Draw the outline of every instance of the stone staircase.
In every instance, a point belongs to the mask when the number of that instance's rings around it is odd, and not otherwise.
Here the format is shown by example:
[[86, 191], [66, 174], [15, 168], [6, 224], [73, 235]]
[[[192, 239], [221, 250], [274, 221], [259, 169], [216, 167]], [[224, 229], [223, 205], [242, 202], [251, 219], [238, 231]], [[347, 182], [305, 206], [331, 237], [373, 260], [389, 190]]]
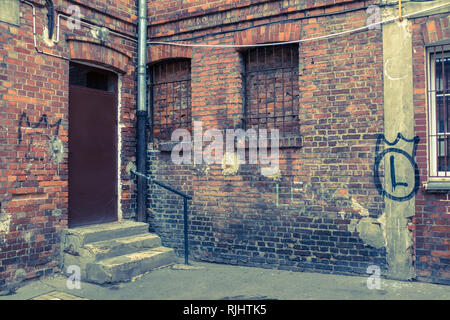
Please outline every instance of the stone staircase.
[[71, 264], [81, 267], [81, 280], [101, 284], [129, 281], [136, 276], [150, 271], [155, 268], [174, 263], [175, 259], [174, 250], [161, 246], [161, 239], [156, 235], [148, 232], [148, 224], [126, 220], [122, 221], [63, 230], [61, 239], [62, 253], [62, 262], [64, 273]]

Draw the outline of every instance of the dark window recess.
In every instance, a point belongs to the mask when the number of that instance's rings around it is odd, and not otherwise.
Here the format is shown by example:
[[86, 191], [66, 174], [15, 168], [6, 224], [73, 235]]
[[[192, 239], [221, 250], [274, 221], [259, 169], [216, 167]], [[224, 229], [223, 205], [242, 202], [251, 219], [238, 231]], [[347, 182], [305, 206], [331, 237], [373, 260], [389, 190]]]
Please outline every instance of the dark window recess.
[[449, 153], [450, 145], [450, 95], [449, 85], [450, 75], [450, 58], [441, 58], [436, 58], [436, 98], [437, 124], [438, 146], [437, 150], [438, 156], [438, 171], [450, 171], [450, 151]]
[[438, 171], [430, 170], [431, 176], [435, 175], [441, 177], [450, 177], [450, 86], [450, 51], [446, 51], [445, 45], [438, 45], [431, 48], [431, 85], [428, 90], [429, 98], [432, 110], [431, 115], [429, 118], [430, 123], [429, 127], [430, 155], [429, 164], [432, 165], [431, 161], [435, 161], [434, 165]]
[[151, 108], [150, 113], [152, 116], [153, 134], [153, 138], [159, 141], [170, 141], [173, 130], [182, 128], [191, 131], [191, 73], [190, 60], [182, 60], [172, 60], [164, 61], [154, 65], [149, 68], [149, 91], [150, 95], [149, 99], [154, 100], [150, 104]]
[[111, 92], [116, 92], [116, 77], [117, 77], [114, 73], [106, 71], [107, 70], [94, 69], [88, 66], [83, 65], [74, 63], [71, 63], [70, 68], [70, 72], [69, 81], [70, 85], [80, 86], [82, 87], [94, 89]]
[[300, 135], [299, 113], [298, 54], [298, 44], [292, 45], [268, 46], [249, 49], [243, 54], [245, 69], [244, 75], [245, 97], [244, 120], [246, 129], [275, 128], [280, 131], [280, 137], [296, 137]]

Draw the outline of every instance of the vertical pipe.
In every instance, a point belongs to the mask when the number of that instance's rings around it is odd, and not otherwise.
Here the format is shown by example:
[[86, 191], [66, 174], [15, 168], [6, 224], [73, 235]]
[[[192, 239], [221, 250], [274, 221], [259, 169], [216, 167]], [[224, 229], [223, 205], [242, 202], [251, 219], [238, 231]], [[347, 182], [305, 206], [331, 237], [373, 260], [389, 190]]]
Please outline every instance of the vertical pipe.
[[[137, 171], [147, 176], [146, 163], [146, 152], [147, 154], [146, 137], [145, 139], [146, 134], [147, 112], [139, 110], [137, 112], [137, 133], [138, 137], [137, 142]], [[148, 188], [146, 179], [141, 176], [137, 176], [137, 221], [142, 222], [146, 222], [146, 202], [147, 190]]]
[[[137, 170], [145, 175], [147, 174], [146, 165], [146, 126], [147, 118], [146, 89], [146, 63], [147, 58], [146, 54], [147, 28], [147, 0], [138, 0], [138, 43], [137, 90], [137, 155], [136, 159], [137, 165]], [[146, 204], [147, 182], [143, 177], [137, 176], [137, 220], [142, 222], [146, 221]]]

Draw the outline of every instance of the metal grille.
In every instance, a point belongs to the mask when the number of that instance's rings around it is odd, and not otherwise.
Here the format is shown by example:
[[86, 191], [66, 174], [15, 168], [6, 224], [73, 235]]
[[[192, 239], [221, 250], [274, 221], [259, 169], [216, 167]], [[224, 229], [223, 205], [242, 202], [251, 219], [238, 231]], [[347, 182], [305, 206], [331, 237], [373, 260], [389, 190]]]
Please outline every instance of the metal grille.
[[293, 134], [295, 135], [299, 134], [299, 97], [298, 74], [298, 44], [286, 45], [252, 48], [244, 53], [245, 72], [243, 76], [244, 78], [245, 101], [244, 120], [246, 129], [253, 128], [257, 129], [262, 128], [276, 128], [280, 130], [280, 134], [289, 135]]
[[153, 138], [161, 141], [169, 141], [174, 130], [181, 128], [191, 130], [191, 77], [190, 60], [172, 60], [162, 62], [152, 66], [149, 71], [149, 86], [151, 113], [152, 117], [151, 121], [153, 130]]
[[443, 177], [450, 177], [450, 92], [449, 88], [450, 80], [450, 48], [443, 45], [434, 46], [429, 49], [430, 55], [430, 63], [428, 69], [428, 77], [429, 81], [428, 88], [428, 100], [430, 108], [429, 117], [429, 153], [430, 157], [429, 162], [429, 168], [430, 176]]

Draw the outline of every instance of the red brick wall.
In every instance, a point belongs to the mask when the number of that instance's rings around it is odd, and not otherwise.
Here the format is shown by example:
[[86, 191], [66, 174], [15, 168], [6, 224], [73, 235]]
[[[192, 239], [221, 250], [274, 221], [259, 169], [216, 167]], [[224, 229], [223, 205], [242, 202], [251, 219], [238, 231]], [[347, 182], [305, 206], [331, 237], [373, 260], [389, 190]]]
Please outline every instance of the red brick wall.
[[[190, 215], [191, 255], [200, 260], [298, 270], [310, 270], [341, 273], [365, 273], [368, 265], [376, 264], [385, 269], [385, 248], [377, 249], [364, 243], [354, 227], [365, 214], [377, 219], [382, 213], [384, 204], [373, 182], [373, 165], [377, 134], [383, 133], [382, 37], [380, 30], [370, 30], [328, 40], [300, 43], [299, 48], [300, 130], [302, 145], [280, 149], [280, 176], [270, 177], [262, 176], [258, 165], [242, 164], [236, 172], [228, 175], [220, 164], [188, 166], [171, 165], [169, 153], [156, 150], [149, 151], [150, 173], [156, 178], [192, 195]], [[222, 130], [241, 127], [243, 114], [242, 55], [236, 48], [193, 48], [191, 61], [192, 107], [193, 121], [202, 121], [204, 129], [215, 128]], [[214, 44], [237, 44], [240, 32], [223, 32], [288, 18], [295, 18], [362, 6], [362, 2], [350, 2], [344, 6], [329, 7], [306, 11], [292, 8], [291, 13], [279, 18], [278, 13], [287, 13], [281, 1], [271, 1], [264, 11], [257, 5], [229, 10], [226, 14], [228, 26], [224, 26], [224, 13], [210, 13], [201, 17], [190, 18], [190, 12], [179, 11], [179, 21], [169, 22], [167, 17], [153, 19], [161, 23], [150, 27], [149, 34], [159, 40], [185, 39], [192, 42]], [[297, 29], [304, 38], [323, 35], [365, 25], [367, 16], [364, 8], [349, 13], [317, 18], [300, 19], [289, 23], [290, 28], [272, 27], [265, 29], [274, 33], [269, 39], [293, 40]], [[181, 200], [169, 197], [165, 192], [159, 191], [150, 197], [149, 210], [153, 227], [161, 234], [165, 243], [183, 252]], [[266, 34], [258, 28], [246, 30], [244, 38], [257, 40]], [[249, 12], [255, 12], [266, 17], [255, 22]], [[163, 2], [154, 2], [156, 7]]]
[[440, 192], [425, 191], [423, 184], [427, 182], [428, 177], [427, 144], [427, 114], [428, 110], [427, 101], [426, 67], [427, 60], [425, 46], [436, 42], [450, 39], [450, 31], [448, 15], [444, 14], [425, 18], [415, 19], [412, 29], [413, 35], [413, 61], [415, 128], [416, 135], [420, 137], [420, 142], [417, 151], [416, 159], [420, 172], [421, 186], [416, 196], [416, 214], [413, 220], [413, 229], [415, 264], [418, 279], [431, 282], [450, 284], [450, 253], [449, 249], [450, 241], [450, 199], [448, 191]]
[[[13, 280], [17, 269], [24, 269], [28, 278], [50, 274], [59, 269], [59, 231], [67, 227], [68, 213], [68, 167], [67, 163], [68, 147], [68, 115], [69, 61], [65, 59], [37, 53], [33, 41], [33, 20], [31, 7], [20, 2], [20, 27], [0, 22], [0, 203], [0, 289]], [[135, 43], [111, 34], [102, 47], [93, 37], [90, 29], [83, 26], [73, 33], [66, 28], [66, 19], [62, 18], [60, 40], [57, 45], [49, 46], [42, 39], [43, 30], [47, 23], [47, 10], [39, 5], [46, 1], [35, 1], [37, 17], [36, 22], [38, 49], [52, 54], [108, 67], [122, 73], [120, 129], [122, 140], [121, 161], [122, 165], [121, 176], [126, 179], [125, 165], [135, 157], [135, 84], [134, 63]], [[133, 36], [136, 28], [135, 1], [118, 1], [101, 8], [104, 12], [89, 9], [86, 5], [80, 7], [85, 20]], [[123, 217], [134, 214], [134, 185], [127, 180], [122, 185], [121, 194]], [[67, 7], [76, 1], [54, 1], [58, 12], [66, 12]], [[55, 141], [56, 154], [50, 150], [50, 141]], [[70, 41], [66, 41], [66, 34], [71, 34]]]
[[[328, 6], [334, 8], [329, 10], [336, 10], [343, 9], [345, 3], [354, 2], [351, 0], [329, 0], [315, 1], [311, 0], [297, 1], [251, 0], [215, 0], [211, 1], [205, 0], [170, 0], [166, 1], [150, 1], [149, 6], [149, 16], [152, 16], [151, 25], [163, 24], [171, 21], [194, 17], [197, 17], [217, 12], [230, 12], [229, 17], [236, 18], [252, 19], [266, 14], [266, 12], [286, 13], [299, 10], [310, 9]], [[174, 32], [175, 30], [169, 31]]]

